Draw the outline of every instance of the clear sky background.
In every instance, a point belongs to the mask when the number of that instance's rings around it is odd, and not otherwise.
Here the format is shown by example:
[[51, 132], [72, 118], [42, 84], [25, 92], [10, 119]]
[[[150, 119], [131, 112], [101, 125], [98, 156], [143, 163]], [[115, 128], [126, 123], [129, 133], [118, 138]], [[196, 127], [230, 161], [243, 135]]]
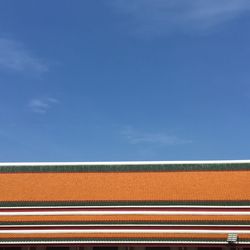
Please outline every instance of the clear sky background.
[[1, 0], [0, 5], [0, 161], [115, 161], [138, 160], [250, 159], [250, 0], [64, 0], [44, 0], [40, 1], [26, 0]]

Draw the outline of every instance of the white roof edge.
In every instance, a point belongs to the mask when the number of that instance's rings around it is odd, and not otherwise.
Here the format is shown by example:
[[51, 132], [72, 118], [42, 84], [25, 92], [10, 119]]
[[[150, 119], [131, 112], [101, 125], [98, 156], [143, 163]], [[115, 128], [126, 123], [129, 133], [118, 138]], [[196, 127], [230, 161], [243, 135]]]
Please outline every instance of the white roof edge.
[[164, 164], [168, 165], [177, 164], [188, 164], [186, 165], [193, 164], [235, 164], [250, 163], [250, 160], [198, 160], [196, 161], [128, 161], [98, 162], [4, 162], [0, 163], [0, 167], [7, 166], [56, 166], [60, 165], [65, 166], [69, 166], [88, 165], [131, 165], [155, 165]]

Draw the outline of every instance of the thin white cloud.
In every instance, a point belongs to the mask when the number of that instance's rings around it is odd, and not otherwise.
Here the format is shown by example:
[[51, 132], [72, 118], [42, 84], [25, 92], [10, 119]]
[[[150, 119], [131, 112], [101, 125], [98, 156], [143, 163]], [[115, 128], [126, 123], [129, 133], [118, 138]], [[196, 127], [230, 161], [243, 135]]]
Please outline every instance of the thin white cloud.
[[40, 59], [35, 56], [21, 44], [18, 42], [10, 39], [2, 38], [0, 36], [0, 68], [5, 69], [21, 72], [37, 73], [40, 74], [45, 72], [48, 71], [48, 65], [45, 63]]
[[45, 114], [51, 109], [53, 105], [58, 104], [59, 102], [57, 99], [53, 98], [43, 98], [37, 99], [39, 98], [35, 98], [31, 100], [30, 99], [29, 106], [30, 107], [32, 112], [38, 113], [41, 114]]
[[183, 139], [176, 136], [163, 133], [151, 133], [141, 132], [136, 130], [131, 127], [125, 127], [127, 128], [123, 128], [121, 132], [122, 136], [126, 139], [128, 143], [133, 144], [148, 144], [167, 145], [172, 145], [187, 144], [192, 143], [192, 141]]
[[128, 19], [132, 21], [133, 25], [137, 32], [144, 33], [148, 33], [161, 34], [166, 32], [175, 31], [206, 30], [213, 28], [221, 24], [234, 19], [244, 14], [249, 13], [250, 9], [250, 0], [114, 0], [113, 3], [114, 8], [128, 15]]

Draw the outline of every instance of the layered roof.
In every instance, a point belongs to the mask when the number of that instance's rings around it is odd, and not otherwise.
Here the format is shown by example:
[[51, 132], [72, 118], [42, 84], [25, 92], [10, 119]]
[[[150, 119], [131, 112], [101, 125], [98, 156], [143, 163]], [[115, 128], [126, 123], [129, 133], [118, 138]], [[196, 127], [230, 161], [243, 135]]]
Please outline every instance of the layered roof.
[[250, 244], [250, 161], [197, 161], [193, 162], [142, 162], [90, 163], [0, 163], [0, 244], [64, 243], [101, 244], [204, 244], [227, 244], [228, 234], [233, 233], [237, 234], [238, 238], [237, 244]]

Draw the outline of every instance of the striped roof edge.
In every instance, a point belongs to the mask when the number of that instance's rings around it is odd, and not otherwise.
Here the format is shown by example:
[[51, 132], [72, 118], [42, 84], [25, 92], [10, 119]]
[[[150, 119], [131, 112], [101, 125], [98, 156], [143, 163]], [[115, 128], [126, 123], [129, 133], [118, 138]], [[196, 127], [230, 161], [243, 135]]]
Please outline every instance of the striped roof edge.
[[10, 163], [12, 162], [4, 163], [0, 163], [0, 173], [13, 173], [32, 172], [36, 173], [43, 172], [144, 172], [177, 171], [238, 171], [242, 170], [249, 171], [250, 169], [250, 160], [217, 160], [213, 161], [149, 161], [127, 162], [36, 162]]
[[0, 208], [3, 207], [33, 207], [145, 207], [143, 206], [150, 207], [165, 207], [163, 206], [170, 207], [214, 207], [250, 207], [250, 200], [233, 200], [235, 201], [229, 200], [208, 200], [200, 201], [194, 200], [172, 201], [163, 200], [161, 201], [144, 201], [140, 200], [114, 201], [110, 201], [104, 200], [100, 201], [70, 201], [66, 200], [62, 201], [50, 200], [52, 201], [0, 201]]

